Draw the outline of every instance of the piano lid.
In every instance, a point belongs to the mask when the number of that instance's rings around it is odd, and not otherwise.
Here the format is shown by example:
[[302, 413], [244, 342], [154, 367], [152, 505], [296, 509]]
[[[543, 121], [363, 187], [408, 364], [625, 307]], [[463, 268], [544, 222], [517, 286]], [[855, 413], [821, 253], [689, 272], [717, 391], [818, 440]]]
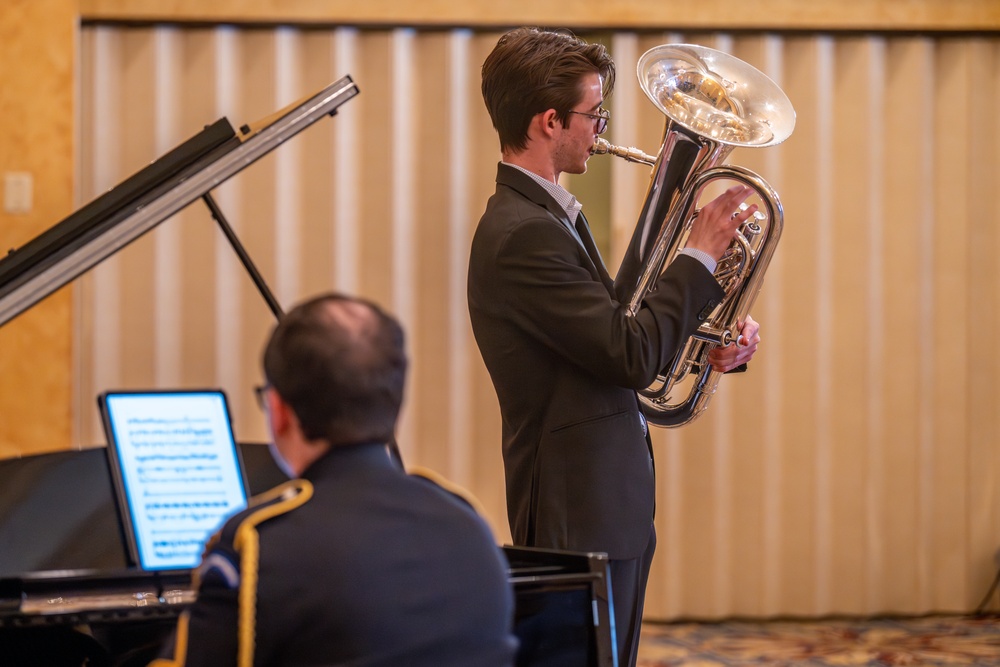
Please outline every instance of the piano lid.
[[245, 126], [237, 133], [224, 117], [116, 186], [0, 260], [0, 327], [4, 324], [218, 186], [326, 115], [333, 115], [339, 106], [360, 92], [350, 76], [346, 76], [268, 119], [258, 129]]

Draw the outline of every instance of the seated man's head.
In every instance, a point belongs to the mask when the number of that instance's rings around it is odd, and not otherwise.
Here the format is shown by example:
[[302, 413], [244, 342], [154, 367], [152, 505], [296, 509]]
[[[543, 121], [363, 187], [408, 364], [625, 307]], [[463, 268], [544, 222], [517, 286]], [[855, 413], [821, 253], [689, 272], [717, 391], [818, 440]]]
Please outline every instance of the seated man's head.
[[272, 434], [283, 459], [292, 464], [280, 441], [291, 435], [302, 442], [325, 448], [366, 443], [387, 443], [391, 441], [402, 401], [407, 361], [404, 349], [404, 333], [399, 323], [370, 301], [335, 294], [329, 294], [314, 298], [299, 305], [283, 316], [274, 330], [264, 351], [263, 366], [265, 379], [270, 389], [268, 403]]

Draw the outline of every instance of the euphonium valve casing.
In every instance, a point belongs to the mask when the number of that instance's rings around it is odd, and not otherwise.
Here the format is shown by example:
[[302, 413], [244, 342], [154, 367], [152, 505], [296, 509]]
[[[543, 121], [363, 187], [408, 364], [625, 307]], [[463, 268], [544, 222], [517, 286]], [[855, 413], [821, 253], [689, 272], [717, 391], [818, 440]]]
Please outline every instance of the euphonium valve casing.
[[686, 424], [703, 412], [716, 389], [720, 375], [707, 364], [707, 356], [712, 347], [736, 342], [738, 323], [744, 321], [761, 286], [763, 276], [781, 234], [784, 216], [776, 192], [759, 176], [746, 168], [722, 165], [734, 147], [762, 147], [778, 144], [790, 135], [795, 125], [795, 110], [781, 89], [763, 73], [738, 58], [706, 47], [684, 44], [668, 44], [653, 48], [641, 57], [636, 70], [643, 92], [666, 117], [662, 146], [656, 158], [633, 148], [619, 148], [600, 140], [593, 153], [607, 153], [652, 166], [649, 185], [639, 218], [615, 280], [616, 295], [634, 317], [662, 271], [684, 246], [702, 189], [715, 180], [736, 181], [753, 188], [760, 200], [759, 213], [742, 226], [714, 273], [727, 295], [652, 386], [639, 393], [644, 413], [652, 424], [669, 427]]

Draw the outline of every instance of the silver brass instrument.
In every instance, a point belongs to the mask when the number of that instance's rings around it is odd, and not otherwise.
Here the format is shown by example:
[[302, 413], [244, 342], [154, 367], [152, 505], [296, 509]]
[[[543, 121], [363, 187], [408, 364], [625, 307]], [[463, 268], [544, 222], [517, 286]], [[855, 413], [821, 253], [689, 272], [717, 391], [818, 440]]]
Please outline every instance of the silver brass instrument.
[[668, 427], [684, 425], [702, 413], [716, 390], [720, 374], [710, 368], [706, 357], [712, 348], [737, 342], [738, 323], [744, 321], [762, 284], [763, 276], [781, 234], [784, 216], [777, 194], [760, 176], [743, 167], [722, 165], [734, 147], [767, 147], [782, 142], [794, 131], [795, 111], [783, 91], [761, 72], [738, 58], [706, 47], [683, 44], [669, 44], [652, 48], [639, 59], [637, 73], [642, 90], [666, 117], [663, 141], [658, 156], [650, 156], [637, 149], [617, 147], [600, 138], [592, 153], [610, 154], [653, 167], [643, 208], [615, 281], [617, 298], [628, 306], [628, 314], [634, 317], [661, 272], [684, 246], [702, 189], [715, 180], [736, 181], [754, 189], [761, 201], [759, 211], [742, 226], [714, 272], [725, 293], [723, 300], [651, 386], [639, 393], [644, 413], [652, 424]]

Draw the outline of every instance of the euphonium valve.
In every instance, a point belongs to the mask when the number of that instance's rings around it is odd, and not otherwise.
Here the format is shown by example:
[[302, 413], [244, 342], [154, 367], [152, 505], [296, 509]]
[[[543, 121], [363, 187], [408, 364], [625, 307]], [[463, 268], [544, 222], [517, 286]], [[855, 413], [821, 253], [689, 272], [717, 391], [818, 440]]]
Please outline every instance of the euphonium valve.
[[697, 45], [667, 44], [649, 50], [638, 60], [637, 75], [644, 93], [667, 118], [661, 147], [656, 157], [634, 148], [620, 148], [600, 139], [591, 151], [653, 166], [641, 214], [615, 280], [616, 295], [634, 317], [662, 271], [684, 246], [702, 189], [714, 181], [736, 181], [753, 189], [760, 200], [759, 212], [743, 225], [717, 266], [715, 276], [726, 293], [722, 301], [651, 387], [639, 392], [644, 414], [654, 425], [670, 427], [688, 423], [705, 410], [718, 385], [719, 375], [706, 362], [711, 348], [736, 342], [737, 333], [762, 285], [763, 276], [781, 234], [784, 216], [777, 194], [763, 178], [746, 168], [722, 165], [734, 147], [767, 147], [784, 141], [794, 130], [795, 112], [782, 90], [761, 72], [736, 57]]

